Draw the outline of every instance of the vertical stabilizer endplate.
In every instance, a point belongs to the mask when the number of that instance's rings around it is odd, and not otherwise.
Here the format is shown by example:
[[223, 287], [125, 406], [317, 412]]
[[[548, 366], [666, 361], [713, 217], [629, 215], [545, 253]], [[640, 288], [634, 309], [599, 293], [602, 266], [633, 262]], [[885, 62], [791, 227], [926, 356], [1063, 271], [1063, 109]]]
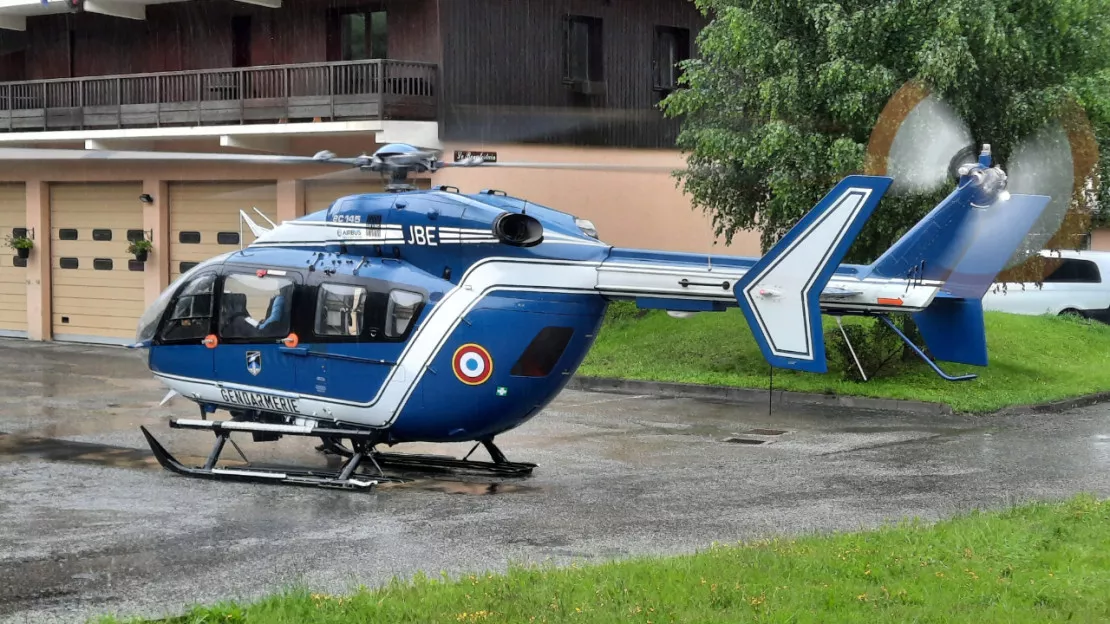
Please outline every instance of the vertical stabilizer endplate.
[[886, 177], [850, 176], [842, 181], [774, 246], [734, 287], [734, 292], [765, 358], [775, 366], [824, 373], [826, 368], [819, 299], [821, 293], [892, 180]]

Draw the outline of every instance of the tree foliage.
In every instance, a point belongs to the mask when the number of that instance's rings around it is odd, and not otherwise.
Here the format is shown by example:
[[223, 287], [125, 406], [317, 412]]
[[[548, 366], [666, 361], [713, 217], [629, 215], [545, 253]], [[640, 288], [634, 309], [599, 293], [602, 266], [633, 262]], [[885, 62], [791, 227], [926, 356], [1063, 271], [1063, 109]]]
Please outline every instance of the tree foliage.
[[[995, 158], [1004, 162], [1016, 142], [1064, 111], [1069, 104], [1079, 104], [1094, 129], [1102, 155], [1096, 170], [1105, 180], [1110, 151], [1110, 0], [846, 0], [838, 3], [807, 0], [693, 0], [711, 21], [698, 37], [699, 55], [684, 64], [683, 86], [662, 103], [667, 115], [684, 117], [678, 146], [688, 153], [689, 170], [678, 174], [693, 203], [711, 215], [716, 232], [730, 243], [735, 233], [749, 228], [761, 231], [763, 249], [767, 249], [845, 175], [864, 171], [869, 136], [887, 102], [905, 83], [919, 81], [948, 103], [966, 121], [977, 143], [991, 143]], [[952, 189], [944, 188], [930, 196], [886, 196], [850, 252], [848, 261], [869, 262]], [[1109, 184], [1102, 186], [1089, 207], [1106, 203]]]

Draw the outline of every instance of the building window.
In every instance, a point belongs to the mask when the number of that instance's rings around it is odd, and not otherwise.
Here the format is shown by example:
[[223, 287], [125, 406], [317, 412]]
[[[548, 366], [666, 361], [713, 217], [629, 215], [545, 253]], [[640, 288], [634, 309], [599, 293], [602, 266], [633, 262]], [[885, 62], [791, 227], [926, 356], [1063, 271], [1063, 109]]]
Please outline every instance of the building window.
[[569, 83], [598, 82], [603, 81], [602, 19], [594, 17], [570, 15], [566, 17], [564, 23], [564, 81]]
[[239, 232], [217, 232], [217, 244], [224, 245], [232, 245], [239, 244], [240, 241]]
[[338, 14], [338, 32], [339, 60], [346, 61], [388, 58], [386, 11], [375, 11], [371, 12], [352, 12]]
[[656, 26], [655, 31], [652, 63], [654, 80], [653, 89], [660, 91], [672, 91], [678, 88], [678, 80], [681, 73], [678, 64], [690, 58], [690, 30], [683, 28]]

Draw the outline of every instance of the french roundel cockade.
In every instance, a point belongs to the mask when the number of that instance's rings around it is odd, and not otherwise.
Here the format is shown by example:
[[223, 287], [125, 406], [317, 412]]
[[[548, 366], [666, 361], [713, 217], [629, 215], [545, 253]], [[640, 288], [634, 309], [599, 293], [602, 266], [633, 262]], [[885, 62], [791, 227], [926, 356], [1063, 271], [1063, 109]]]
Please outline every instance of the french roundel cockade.
[[492, 359], [488, 351], [476, 344], [466, 344], [456, 350], [452, 362], [454, 372], [458, 379], [467, 385], [479, 385], [485, 382], [491, 377], [493, 369]]

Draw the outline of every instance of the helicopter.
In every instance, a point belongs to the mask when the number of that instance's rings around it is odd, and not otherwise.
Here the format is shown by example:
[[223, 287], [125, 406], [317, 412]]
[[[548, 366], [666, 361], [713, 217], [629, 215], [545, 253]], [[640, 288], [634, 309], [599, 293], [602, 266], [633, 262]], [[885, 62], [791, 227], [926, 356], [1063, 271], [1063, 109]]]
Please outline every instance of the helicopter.
[[[873, 316], [888, 324], [941, 378], [958, 383], [976, 376], [946, 374], [933, 359], [985, 367], [988, 359], [981, 298], [1053, 198], [1045, 195], [1010, 193], [1005, 172], [994, 163], [987, 143], [976, 158], [951, 163], [956, 188], [870, 265], [842, 264], [844, 255], [895, 179], [885, 175], [849, 175], [840, 181], [761, 258], [622, 248], [606, 244], [590, 220], [494, 190], [468, 194], [448, 185], [419, 190], [408, 177], [449, 167], [558, 167], [550, 163], [489, 162], [478, 156], [443, 163], [437, 150], [391, 143], [368, 155], [345, 159], [324, 151], [312, 157], [232, 154], [160, 153], [153, 157], [303, 164], [310, 162], [337, 164], [389, 177], [387, 191], [339, 197], [326, 209], [278, 224], [257, 222], [244, 210], [239, 215], [257, 237], [252, 244], [199, 263], [176, 279], [141, 316], [133, 349], [146, 349], [148, 368], [170, 393], [196, 403], [200, 418], [169, 420], [170, 428], [211, 431], [217, 438], [203, 466], [182, 465], [143, 425], [140, 429], [161, 467], [191, 477], [355, 489], [404, 480], [385, 469], [478, 473], [506, 477], [530, 476], [537, 464], [509, 460], [493, 440], [535, 417], [563, 390], [593, 345], [610, 302], [622, 300], [681, 315], [740, 308], [767, 362], [774, 368], [827, 373], [821, 314]], [[321, 439], [319, 451], [345, 458], [337, 469], [219, 467], [223, 449], [233, 433], [250, 433], [255, 442], [275, 441], [287, 435]], [[411, 443], [474, 443], [464, 458], [384, 452], [377, 447]], [[153, 155], [134, 152], [41, 150], [58, 157], [142, 160]], [[889, 321], [894, 313], [913, 316], [932, 359]], [[644, 169], [640, 167], [566, 164], [566, 168]], [[481, 445], [491, 460], [469, 459]], [[224, 421], [210, 417], [221, 409], [231, 416]]]

